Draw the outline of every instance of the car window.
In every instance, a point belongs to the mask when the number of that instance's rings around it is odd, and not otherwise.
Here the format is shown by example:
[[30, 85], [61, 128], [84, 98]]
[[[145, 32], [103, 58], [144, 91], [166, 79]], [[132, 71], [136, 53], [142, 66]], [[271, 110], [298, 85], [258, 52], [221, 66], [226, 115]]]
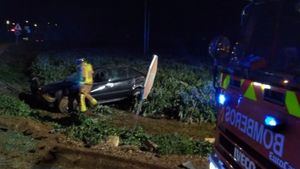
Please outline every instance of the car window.
[[94, 80], [96, 82], [104, 82], [109, 80], [109, 72], [105, 70], [100, 70], [102, 71], [98, 71], [95, 73]]
[[128, 69], [128, 77], [131, 78], [138, 76], [142, 75], [141, 74], [141, 73], [133, 69]]
[[116, 68], [118, 69], [110, 69], [109, 80], [112, 81], [116, 81], [128, 78], [128, 69]]

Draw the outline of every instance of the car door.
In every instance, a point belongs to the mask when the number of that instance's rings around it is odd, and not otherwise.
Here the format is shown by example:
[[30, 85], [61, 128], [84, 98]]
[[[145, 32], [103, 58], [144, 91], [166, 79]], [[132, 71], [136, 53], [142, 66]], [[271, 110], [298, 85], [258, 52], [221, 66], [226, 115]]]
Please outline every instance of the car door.
[[111, 99], [111, 94], [112, 90], [110, 82], [109, 84], [109, 79], [110, 75], [109, 70], [101, 69], [103, 70], [96, 70], [94, 76], [94, 83], [91, 91], [91, 95], [97, 99], [100, 103], [102, 102], [106, 102], [106, 101]]
[[115, 99], [120, 99], [125, 98], [129, 96], [132, 89], [133, 81], [133, 79], [129, 77], [129, 75], [128, 68], [119, 68], [115, 69], [111, 69], [110, 73], [110, 77], [108, 85], [110, 85], [112, 89], [110, 95], [111, 93], [111, 97]]

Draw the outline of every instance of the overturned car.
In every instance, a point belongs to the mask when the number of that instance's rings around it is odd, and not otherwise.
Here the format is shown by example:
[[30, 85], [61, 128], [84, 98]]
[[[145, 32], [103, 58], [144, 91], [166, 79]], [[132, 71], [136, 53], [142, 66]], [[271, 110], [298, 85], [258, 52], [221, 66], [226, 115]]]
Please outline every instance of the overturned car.
[[[145, 80], [145, 75], [142, 73], [132, 68], [128, 67], [120, 67], [116, 68], [99, 68], [94, 70], [94, 83], [91, 91], [91, 95], [98, 100], [100, 104], [116, 102], [127, 99], [131, 101], [140, 96], [142, 92]], [[31, 82], [31, 91], [34, 97], [39, 101], [48, 106], [53, 108], [57, 108], [60, 112], [65, 113], [69, 112], [70, 106], [73, 106], [72, 109], [76, 109], [77, 105], [78, 105], [76, 99], [72, 100], [73, 103], [69, 103], [72, 97], [77, 98], [78, 92], [77, 83], [73, 80], [77, 73], [74, 73], [65, 79], [65, 80], [45, 85], [40, 85], [40, 79], [36, 77], [33, 78]], [[134, 101], [129, 103], [134, 104]]]

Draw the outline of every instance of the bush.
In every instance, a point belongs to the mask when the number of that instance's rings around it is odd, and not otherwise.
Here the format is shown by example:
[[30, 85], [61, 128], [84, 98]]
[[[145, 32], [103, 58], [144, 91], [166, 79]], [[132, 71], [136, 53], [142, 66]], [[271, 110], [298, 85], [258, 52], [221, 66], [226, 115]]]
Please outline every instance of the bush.
[[52, 58], [49, 56], [38, 56], [31, 66], [32, 75], [34, 76], [41, 77], [45, 79], [45, 83], [49, 83], [64, 79], [65, 77], [69, 75], [73, 72], [75, 71], [75, 66], [70, 63], [75, 63], [73, 62], [75, 61], [71, 62], [67, 59], [61, 58]]
[[214, 106], [215, 102], [212, 102], [213, 93], [213, 89], [211, 84], [207, 84], [209, 85], [206, 85], [202, 88], [193, 88], [190, 90], [185, 91], [180, 93], [180, 109], [179, 115], [180, 119], [184, 119], [191, 122], [193, 121], [200, 122], [214, 122], [215, 120], [215, 111]]
[[113, 112], [112, 108], [108, 107], [110, 106], [101, 105], [97, 105], [96, 108], [93, 109], [93, 113], [100, 115], [111, 115]]
[[137, 146], [141, 148], [146, 140], [150, 140], [157, 144], [158, 144], [158, 154], [197, 154], [203, 156], [207, 156], [211, 152], [212, 148], [211, 144], [206, 142], [192, 140], [181, 136], [176, 134], [162, 135], [157, 135], [151, 136], [145, 133], [142, 127], [136, 127], [132, 129], [121, 128], [117, 128], [104, 121], [96, 121], [86, 117], [82, 117], [82, 124], [78, 126], [72, 126], [67, 129], [67, 135], [78, 140], [80, 140], [89, 145], [95, 145], [106, 139], [108, 136], [115, 135], [119, 136], [121, 141], [121, 145], [133, 145]]
[[149, 137], [145, 132], [142, 127], [139, 127], [139, 126], [132, 129], [126, 129], [124, 128], [119, 131], [119, 135], [121, 139], [121, 143], [125, 145], [133, 145], [141, 147], [143, 142], [144, 142], [149, 139]]
[[215, 122], [215, 107], [214, 109], [215, 102], [213, 101], [214, 89], [213, 89], [210, 75], [208, 69], [204, 67], [200, 68], [179, 64], [172, 64], [172, 66], [167, 65], [162, 63], [159, 69], [152, 92], [144, 103], [143, 108], [143, 112], [145, 116], [153, 115], [158, 116], [162, 114], [173, 117], [177, 118], [183, 121], [198, 122]]
[[12, 97], [14, 96], [1, 95], [0, 98], [0, 114], [3, 115], [20, 116], [30, 116], [32, 112], [31, 108], [26, 104], [22, 101], [21, 102], [18, 98]]
[[207, 142], [197, 141], [183, 137], [177, 134], [170, 134], [166, 135], [161, 135], [155, 136], [151, 138], [154, 142], [158, 144], [158, 152], [161, 154], [198, 154], [202, 156], [207, 156], [212, 150], [212, 146], [211, 144]]
[[68, 128], [67, 129], [67, 134], [73, 138], [83, 141], [85, 144], [92, 145], [98, 144], [99, 142], [103, 140], [107, 137], [111, 135], [116, 135], [118, 134], [118, 130], [117, 129], [112, 127], [105, 122], [104, 121], [98, 122], [93, 121], [91, 118], [87, 118], [83, 117], [81, 125], [77, 126], [74, 125]]
[[125, 145], [133, 145], [140, 146], [143, 141], [148, 138], [145, 133], [143, 129], [141, 127], [137, 127], [131, 130], [123, 128], [118, 128], [114, 127], [105, 121], [103, 120], [99, 121], [95, 121], [90, 118], [85, 117], [81, 117], [82, 124], [78, 126], [73, 125], [67, 129], [67, 134], [73, 138], [83, 141], [86, 144], [94, 145], [99, 143], [104, 140], [109, 136], [114, 135], [118, 135], [121, 139], [121, 143]]

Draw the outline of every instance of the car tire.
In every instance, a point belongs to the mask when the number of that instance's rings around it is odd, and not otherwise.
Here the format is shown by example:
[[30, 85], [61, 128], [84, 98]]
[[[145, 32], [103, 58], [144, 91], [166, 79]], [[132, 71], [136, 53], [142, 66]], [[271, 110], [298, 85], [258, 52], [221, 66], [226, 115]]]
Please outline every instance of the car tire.
[[58, 104], [58, 108], [61, 113], [68, 113], [69, 111], [69, 105], [68, 107], [69, 103], [69, 100], [67, 96], [63, 97], [62, 97], [59, 102]]
[[[58, 104], [58, 110], [62, 113], [69, 113], [70, 108], [69, 107], [69, 97], [67, 96], [63, 96], [65, 97], [62, 97]], [[76, 98], [73, 103], [73, 107], [72, 110], [76, 111], [78, 106], [78, 104], [76, 100]]]

